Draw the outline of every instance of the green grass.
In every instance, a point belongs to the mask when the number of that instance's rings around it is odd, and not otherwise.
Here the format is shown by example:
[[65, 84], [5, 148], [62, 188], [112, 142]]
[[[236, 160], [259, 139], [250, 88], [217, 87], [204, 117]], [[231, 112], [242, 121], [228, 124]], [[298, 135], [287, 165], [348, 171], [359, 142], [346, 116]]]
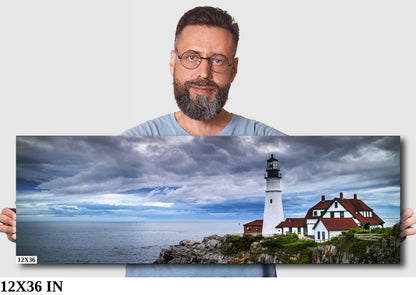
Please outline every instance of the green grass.
[[[292, 234], [290, 235], [276, 235], [272, 237], [264, 237], [260, 235], [254, 236], [247, 235], [241, 236], [232, 236], [227, 238], [225, 242], [228, 243], [232, 243], [232, 248], [226, 253], [233, 255], [246, 255], [246, 261], [255, 261], [256, 256], [259, 254], [268, 254], [278, 256], [282, 263], [312, 263], [312, 255], [313, 251], [309, 248], [318, 246], [318, 244], [311, 240], [299, 239], [298, 234]], [[250, 249], [250, 245], [254, 242], [258, 242], [262, 245], [258, 249], [258, 253], [248, 255], [247, 253]]]

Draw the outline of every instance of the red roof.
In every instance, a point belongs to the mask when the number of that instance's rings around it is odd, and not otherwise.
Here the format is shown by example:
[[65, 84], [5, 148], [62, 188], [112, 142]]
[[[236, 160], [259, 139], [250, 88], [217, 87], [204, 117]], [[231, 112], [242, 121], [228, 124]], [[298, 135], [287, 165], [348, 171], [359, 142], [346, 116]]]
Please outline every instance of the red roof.
[[[356, 218], [364, 225], [367, 224], [383, 224], [384, 222], [377, 214], [373, 212], [373, 210], [362, 201], [354, 197], [353, 199], [337, 198], [330, 200], [322, 200], [316, 204], [316, 205], [309, 209], [305, 217], [309, 219], [315, 218], [316, 219], [320, 218], [320, 216], [313, 216], [313, 210], [318, 209], [327, 209], [334, 200], [336, 200]], [[365, 217], [361, 215], [358, 211], [372, 211], [372, 217]]]
[[[336, 198], [336, 200], [350, 212], [355, 217], [364, 225], [367, 224], [383, 224], [384, 222], [376, 213], [361, 200], [355, 198], [353, 199]], [[372, 217], [365, 217], [361, 215], [358, 211], [371, 211]]]
[[244, 226], [262, 226], [263, 224], [263, 220], [257, 220], [244, 224]]
[[[355, 221], [351, 218], [321, 218], [320, 220], [323, 224], [327, 230], [347, 230], [355, 228], [360, 228]], [[317, 226], [315, 225], [314, 229]]]
[[321, 216], [313, 216], [313, 210], [316, 209], [325, 209], [331, 204], [332, 200], [322, 200], [319, 202], [311, 208], [310, 208], [305, 216], [305, 218], [309, 218], [307, 219], [314, 218], [318, 218]]
[[306, 222], [306, 218], [287, 218], [287, 219], [279, 224], [276, 228], [291, 227], [305, 227], [307, 226]]

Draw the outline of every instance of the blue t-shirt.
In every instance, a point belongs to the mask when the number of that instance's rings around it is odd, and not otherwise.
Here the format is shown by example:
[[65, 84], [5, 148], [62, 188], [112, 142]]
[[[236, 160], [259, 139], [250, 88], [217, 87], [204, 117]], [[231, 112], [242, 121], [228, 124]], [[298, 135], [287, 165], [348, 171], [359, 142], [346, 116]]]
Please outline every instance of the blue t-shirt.
[[[173, 113], [171, 113], [149, 121], [145, 122], [124, 132], [122, 135], [131, 136], [185, 136], [190, 134], [183, 129], [177, 122]], [[242, 117], [232, 113], [232, 118], [225, 128], [217, 136], [281, 136], [285, 134], [266, 125], [260, 122]]]
[[[130, 264], [126, 266], [126, 277], [276, 277], [275, 264], [246, 264], [242, 265], [232, 264], [208, 264], [203, 265], [197, 264]], [[190, 135], [177, 122], [173, 113], [145, 122], [124, 132], [122, 135], [129, 136], [175, 136]], [[222, 131], [217, 135], [222, 136], [281, 136], [285, 134], [257, 121], [248, 119], [238, 115], [232, 114], [232, 119]]]

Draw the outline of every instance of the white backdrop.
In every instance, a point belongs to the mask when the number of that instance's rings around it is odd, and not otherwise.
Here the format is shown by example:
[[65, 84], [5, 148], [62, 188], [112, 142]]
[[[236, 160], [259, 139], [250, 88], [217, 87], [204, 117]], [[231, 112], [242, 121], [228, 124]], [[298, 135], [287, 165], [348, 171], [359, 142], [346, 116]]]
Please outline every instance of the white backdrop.
[[[416, 209], [416, 186], [412, 181], [416, 176], [416, 142], [414, 109], [416, 72], [416, 3], [411, 1], [222, 1], [139, 1], [72, 0], [68, 1], [0, 1], [0, 125], [2, 137], [0, 148], [1, 189], [0, 208], [14, 206], [15, 192], [15, 135], [116, 135], [139, 123], [176, 110], [168, 64], [176, 23], [185, 11], [200, 4], [218, 6], [230, 12], [240, 24], [241, 36], [237, 55], [240, 59], [238, 75], [231, 89], [227, 110], [265, 123], [290, 135], [400, 135], [402, 139], [402, 204]], [[403, 265], [398, 267], [370, 266], [345, 267], [305, 266], [279, 266], [278, 275], [285, 276], [416, 276], [415, 254], [410, 251], [416, 244], [416, 237], [411, 237], [403, 245]], [[15, 265], [15, 246], [2, 236], [0, 242], [1, 276], [124, 276], [124, 265], [100, 266], [89, 265], [19, 267]]]

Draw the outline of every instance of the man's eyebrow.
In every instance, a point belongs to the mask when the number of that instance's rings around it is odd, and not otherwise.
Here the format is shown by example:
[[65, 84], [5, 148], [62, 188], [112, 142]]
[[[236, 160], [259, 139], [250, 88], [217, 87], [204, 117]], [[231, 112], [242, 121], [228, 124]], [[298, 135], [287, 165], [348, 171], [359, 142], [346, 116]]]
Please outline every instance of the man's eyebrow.
[[[227, 57], [227, 55], [223, 53], [213, 53], [205, 57], [211, 57], [215, 55], [219, 55]], [[189, 50], [185, 50], [184, 52], [188, 52], [189, 51], [197, 53], [202, 57], [203, 57], [200, 51], [191, 49], [187, 49]]]
[[201, 55], [200, 51], [195, 50], [191, 49], [189, 49], [183, 52], [190, 52], [188, 51], [197, 53], [200, 55]]

